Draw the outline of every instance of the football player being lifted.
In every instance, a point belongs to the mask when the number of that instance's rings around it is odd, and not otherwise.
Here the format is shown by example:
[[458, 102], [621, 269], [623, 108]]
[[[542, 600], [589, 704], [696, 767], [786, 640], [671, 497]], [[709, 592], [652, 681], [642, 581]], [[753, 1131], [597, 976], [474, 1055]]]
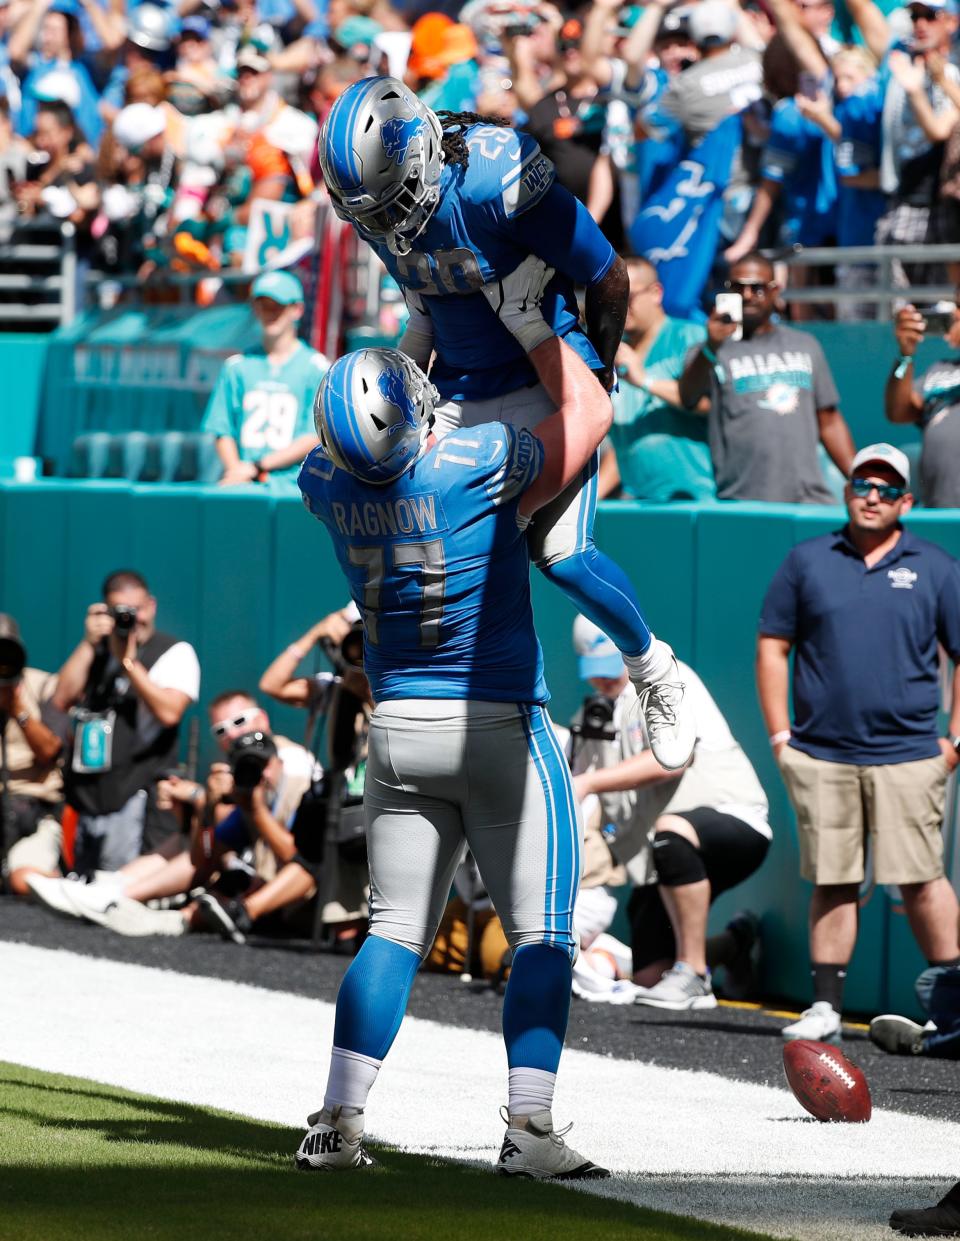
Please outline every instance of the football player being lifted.
[[[411, 315], [399, 347], [426, 371], [442, 398], [435, 413], [437, 434], [495, 421], [530, 430], [556, 410], [526, 356], [532, 345], [511, 335], [481, 288], [500, 283], [532, 253], [556, 270], [540, 307], [550, 329], [580, 356], [609, 390], [625, 317], [628, 284], [625, 266], [581, 203], [556, 181], [554, 168], [531, 136], [473, 114], [435, 114], [396, 78], [376, 77], [355, 82], [337, 99], [319, 135], [319, 159], [334, 208], [374, 249], [403, 290]], [[529, 533], [531, 559], [589, 618], [616, 641], [637, 690], [653, 752], [664, 768], [684, 767], [692, 752], [696, 730], [671, 648], [651, 634], [630, 581], [620, 567], [596, 549], [593, 538], [598, 460], [596, 454], [570, 486], [539, 514]], [[586, 285], [586, 332], [581, 328], [575, 285]]]

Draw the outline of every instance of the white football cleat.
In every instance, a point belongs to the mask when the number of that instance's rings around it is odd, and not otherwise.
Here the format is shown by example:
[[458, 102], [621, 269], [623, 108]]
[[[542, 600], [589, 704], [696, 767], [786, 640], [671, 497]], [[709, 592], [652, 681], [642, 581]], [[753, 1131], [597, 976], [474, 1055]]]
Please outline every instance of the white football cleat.
[[636, 711], [641, 715], [653, 755], [661, 766], [669, 771], [683, 768], [691, 758], [696, 741], [696, 724], [692, 706], [687, 700], [676, 659], [670, 650], [670, 665], [664, 676], [657, 680], [645, 682], [634, 680], [637, 696]]
[[799, 1039], [838, 1044], [842, 1041], [842, 1026], [841, 1017], [827, 1001], [818, 1001], [802, 1013], [800, 1019], [782, 1029], [781, 1034], [785, 1041], [801, 1040]]
[[302, 1140], [295, 1157], [296, 1169], [303, 1171], [336, 1171], [367, 1167], [376, 1162], [363, 1148], [364, 1116], [362, 1112], [345, 1117], [340, 1106], [329, 1110], [324, 1108], [308, 1117], [309, 1129]]
[[82, 916], [74, 899], [74, 891], [87, 886], [78, 879], [66, 878], [53, 878], [37, 874], [30, 874], [25, 877], [25, 882], [35, 898], [49, 909], [63, 916], [77, 918]]
[[551, 1110], [545, 1109], [530, 1116], [504, 1116], [507, 1128], [495, 1170], [497, 1174], [545, 1180], [597, 1179], [611, 1176], [609, 1171], [593, 1163], [567, 1145], [563, 1136], [572, 1126], [568, 1126], [559, 1133], [554, 1131]]

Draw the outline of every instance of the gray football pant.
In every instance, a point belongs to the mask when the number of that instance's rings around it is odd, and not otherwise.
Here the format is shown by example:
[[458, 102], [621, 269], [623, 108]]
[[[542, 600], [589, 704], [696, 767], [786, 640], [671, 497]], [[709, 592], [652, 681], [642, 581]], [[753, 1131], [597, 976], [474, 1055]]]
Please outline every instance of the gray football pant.
[[576, 941], [572, 915], [580, 878], [581, 836], [579, 809], [566, 761], [544, 708], [536, 705], [471, 701], [410, 699], [379, 704], [371, 718], [364, 799], [370, 872], [371, 932], [425, 956], [433, 942], [465, 844], [471, 850], [511, 947], [544, 942], [575, 957]]
[[[593, 522], [596, 503], [598, 455], [594, 454], [593, 462], [562, 493], [536, 513], [529, 528], [528, 540], [531, 559], [537, 567], [549, 566], [584, 550], [592, 541]], [[445, 400], [435, 410], [435, 432], [439, 438], [461, 427], [468, 428], [491, 422], [502, 422], [515, 427], [530, 430], [557, 409], [542, 385], [538, 383], [495, 398], [463, 401]]]

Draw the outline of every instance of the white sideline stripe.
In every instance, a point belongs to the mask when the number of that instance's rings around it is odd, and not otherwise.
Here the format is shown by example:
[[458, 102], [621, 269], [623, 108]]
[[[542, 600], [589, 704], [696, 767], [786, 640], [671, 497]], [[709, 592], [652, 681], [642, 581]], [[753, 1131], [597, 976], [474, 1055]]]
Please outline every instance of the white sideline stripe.
[[[834, 1220], [832, 1213], [884, 1177], [910, 1178], [919, 1197], [898, 1198], [882, 1183], [878, 1199], [885, 1207], [929, 1204], [922, 1187], [960, 1176], [960, 1124], [889, 1112], [877, 1112], [868, 1126], [824, 1126], [810, 1120], [788, 1091], [728, 1080], [714, 1074], [664, 1068], [569, 1050], [561, 1066], [555, 1111], [558, 1125], [574, 1118], [573, 1146], [626, 1177], [597, 1187], [601, 1192], [667, 1210], [746, 1225], [755, 1199], [753, 1226], [795, 1237], [881, 1237], [883, 1230]], [[333, 1005], [282, 992], [13, 943], [0, 943], [0, 1059], [298, 1127], [321, 1104], [333, 1026]], [[506, 1062], [502, 1041], [495, 1035], [409, 1017], [404, 1024], [371, 1099], [369, 1135], [409, 1151], [492, 1162], [503, 1136], [497, 1107], [505, 1100]], [[834, 1188], [822, 1198], [807, 1178], [827, 1178]]]

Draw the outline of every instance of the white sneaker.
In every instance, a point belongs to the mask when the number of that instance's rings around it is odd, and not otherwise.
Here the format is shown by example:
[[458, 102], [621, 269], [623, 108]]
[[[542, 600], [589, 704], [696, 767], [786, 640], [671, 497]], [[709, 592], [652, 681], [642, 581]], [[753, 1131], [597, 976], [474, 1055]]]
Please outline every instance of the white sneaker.
[[548, 1180], [593, 1179], [609, 1177], [609, 1171], [595, 1164], [565, 1144], [562, 1136], [571, 1129], [569, 1125], [559, 1133], [554, 1131], [551, 1111], [546, 1109], [529, 1116], [504, 1116], [507, 1128], [495, 1170], [498, 1174]]
[[25, 882], [35, 898], [49, 909], [63, 916], [77, 918], [81, 915], [73, 898], [74, 892], [86, 886], [79, 879], [67, 878], [61, 879], [35, 874], [25, 876]]
[[604, 1003], [614, 1005], [630, 1005], [634, 1003], [636, 995], [641, 989], [628, 980], [602, 979], [606, 986], [600, 987], [591, 982], [587, 984], [575, 975], [572, 981], [572, 992], [574, 996], [592, 1003]]
[[633, 681], [638, 695], [636, 709], [642, 717], [652, 753], [662, 767], [668, 770], [682, 769], [692, 756], [696, 740], [696, 724], [692, 706], [686, 699], [684, 687], [676, 660], [671, 651], [669, 671], [661, 679], [651, 682]]
[[899, 1015], [885, 1014], [872, 1019], [869, 1029], [869, 1037], [874, 1044], [890, 1054], [913, 1055], [922, 1055], [924, 1051], [924, 1036], [928, 1031], [926, 1027]]
[[76, 883], [71, 885], [67, 893], [69, 899], [78, 915], [86, 918], [92, 913], [102, 913], [122, 895], [123, 885], [122, 881], [115, 877], [98, 879], [91, 883], [82, 884]]
[[802, 1013], [800, 1019], [782, 1029], [781, 1033], [784, 1040], [789, 1041], [801, 1039], [838, 1044], [842, 1041], [842, 1026], [841, 1017], [827, 1001], [818, 1001]]
[[154, 936], [177, 937], [187, 934], [187, 925], [180, 911], [156, 911], [150, 909], [140, 902], [121, 896], [116, 896], [103, 910], [93, 907], [86, 909], [83, 915], [87, 920], [126, 937], [143, 937]]
[[676, 962], [651, 989], [638, 987], [634, 1003], [672, 1011], [683, 1011], [717, 1008], [717, 1000], [712, 988], [711, 976], [702, 977], [684, 962]]
[[364, 1117], [363, 1112], [344, 1117], [340, 1106], [331, 1110], [323, 1109], [307, 1117], [309, 1128], [302, 1141], [295, 1156], [296, 1169], [303, 1171], [316, 1170], [335, 1171], [372, 1166], [376, 1161], [363, 1149]]

